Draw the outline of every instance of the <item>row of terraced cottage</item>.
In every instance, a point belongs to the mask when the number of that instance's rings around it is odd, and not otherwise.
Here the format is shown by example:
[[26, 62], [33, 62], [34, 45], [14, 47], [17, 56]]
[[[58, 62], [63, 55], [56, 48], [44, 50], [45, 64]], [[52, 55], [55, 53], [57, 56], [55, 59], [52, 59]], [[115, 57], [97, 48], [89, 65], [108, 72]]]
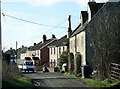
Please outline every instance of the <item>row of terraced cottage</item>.
[[[43, 65], [44, 63], [49, 64], [50, 67], [54, 67], [58, 66], [58, 60], [63, 51], [69, 50], [70, 54], [74, 55], [73, 56], [74, 62], [74, 69], [75, 71], [77, 67], [76, 64], [76, 55], [78, 52], [81, 56], [81, 66], [87, 65], [91, 71], [96, 70], [99, 76], [100, 77], [104, 78], [105, 77], [109, 77], [109, 65], [111, 62], [120, 63], [119, 57], [120, 51], [119, 47], [120, 47], [119, 39], [120, 27], [120, 4], [119, 0], [116, 2], [97, 3], [93, 0], [88, 2], [88, 9], [85, 11], [81, 11], [80, 17], [81, 23], [75, 28], [77, 29], [71, 30], [71, 29], [70, 23], [69, 26], [68, 31], [68, 35], [63, 36], [62, 38], [58, 39], [53, 34], [51, 39], [47, 39], [46, 35], [43, 35], [43, 41], [37, 44], [34, 44], [34, 46], [30, 46], [29, 48], [26, 48], [26, 52], [24, 49], [24, 52], [20, 54], [20, 59], [22, 59], [26, 57], [30, 57], [35, 56], [33, 57], [38, 57], [40, 62], [40, 65]], [[68, 70], [70, 70], [71, 66], [69, 61], [68, 64]]]

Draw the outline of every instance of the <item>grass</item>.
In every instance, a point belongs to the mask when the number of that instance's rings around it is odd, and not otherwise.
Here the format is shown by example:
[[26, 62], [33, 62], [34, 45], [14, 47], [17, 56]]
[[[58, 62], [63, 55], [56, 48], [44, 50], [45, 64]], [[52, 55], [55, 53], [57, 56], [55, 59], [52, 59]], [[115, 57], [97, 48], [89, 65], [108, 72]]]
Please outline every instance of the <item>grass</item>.
[[[91, 87], [111, 87], [120, 83], [118, 80], [114, 80], [110, 79], [112, 80], [108, 79], [105, 80], [101, 81], [103, 80], [99, 81], [101, 80], [91, 79], [87, 79], [83, 82], [86, 82], [84, 83]], [[64, 74], [65, 76], [69, 76], [75, 78], [82, 78], [80, 76], [82, 75], [78, 76], [76, 76], [74, 72], [65, 72]]]
[[27, 89], [33, 89], [33, 86], [31, 80], [25, 77], [20, 77], [16, 79], [11, 79], [3, 80], [2, 82], [2, 86], [3, 88], [1, 89], [14, 89], [12, 88], [17, 89], [22, 89], [20, 88]]
[[71, 72], [66, 72], [62, 75], [69, 76], [75, 78], [79, 78], [80, 76], [80, 74], [77, 75], [77, 77], [73, 71]]
[[85, 81], [86, 84], [92, 87], [110, 87], [115, 85], [119, 83], [119, 81], [117, 80], [109, 80], [107, 79], [102, 81], [93, 79], [89, 79]]

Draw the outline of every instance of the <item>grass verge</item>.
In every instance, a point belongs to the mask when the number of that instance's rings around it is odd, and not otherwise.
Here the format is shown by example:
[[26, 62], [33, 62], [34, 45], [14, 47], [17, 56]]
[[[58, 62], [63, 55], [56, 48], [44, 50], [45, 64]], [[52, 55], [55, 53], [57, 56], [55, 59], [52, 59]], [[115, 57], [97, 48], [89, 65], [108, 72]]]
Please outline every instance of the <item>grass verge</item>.
[[34, 85], [33, 87], [31, 80], [28, 78], [24, 77], [20, 77], [16, 79], [11, 79], [3, 80], [2, 83], [2, 89], [14, 89], [12, 88], [17, 89], [22, 89], [20, 88], [25, 89], [33, 89]]
[[75, 78], [80, 78], [81, 76], [81, 74], [75, 75], [75, 73], [73, 72], [66, 72], [62, 75], [69, 76]]
[[107, 79], [103, 81], [93, 79], [89, 79], [85, 81], [86, 84], [92, 87], [111, 87], [118, 84], [120, 82], [117, 80], [109, 80]]

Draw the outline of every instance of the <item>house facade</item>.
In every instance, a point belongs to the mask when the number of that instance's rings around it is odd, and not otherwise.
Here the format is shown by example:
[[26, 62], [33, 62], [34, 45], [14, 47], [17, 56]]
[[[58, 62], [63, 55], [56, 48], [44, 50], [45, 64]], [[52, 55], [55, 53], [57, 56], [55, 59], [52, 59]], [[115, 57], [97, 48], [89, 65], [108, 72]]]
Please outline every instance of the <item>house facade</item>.
[[72, 35], [70, 37], [69, 41], [70, 45], [69, 43], [70, 49], [70, 53], [73, 53], [74, 57], [74, 70], [78, 69], [77, 68], [76, 63], [76, 55], [78, 52], [81, 56], [81, 66], [85, 66], [86, 65], [90, 66], [90, 67], [92, 70], [91, 65], [92, 67], [91, 62], [93, 58], [93, 54], [91, 52], [91, 37], [88, 35], [86, 33], [87, 29], [86, 31], [86, 27], [95, 15], [104, 4], [105, 3], [97, 3], [93, 1], [92, 2], [88, 2], [88, 11], [81, 11], [81, 15], [80, 16], [81, 20], [81, 24], [79, 25], [78, 26], [72, 33]]
[[[119, 56], [120, 58], [120, 42], [117, 40], [120, 40], [120, 34], [119, 36], [120, 30], [120, 12], [120, 2], [119, 0], [115, 2], [109, 2], [105, 3], [101, 9], [96, 13], [89, 23], [86, 28], [86, 33], [87, 39], [90, 43], [85, 45], [89, 46], [90, 45], [89, 49], [93, 49], [94, 50], [87, 51], [85, 52], [90, 53], [94, 53], [93, 69], [95, 70], [96, 74], [96, 75], [99, 79], [103, 79], [110, 78], [111, 75], [110, 74], [111, 63], [120, 63]], [[87, 57], [88, 60], [89, 56], [89, 54]], [[89, 36], [89, 41], [88, 39]], [[86, 49], [88, 50], [88, 48]]]
[[39, 42], [38, 44], [34, 43], [34, 46], [30, 46], [27, 50], [26, 53], [21, 54], [21, 58], [30, 57], [30, 58], [37, 57], [39, 58], [40, 64], [41, 65], [46, 64], [44, 63], [48, 64], [49, 62], [49, 50], [48, 46], [53, 42], [56, 40], [55, 34], [54, 36], [53, 34], [51, 39], [47, 39], [46, 35], [43, 35], [43, 41]]
[[65, 51], [67, 50], [67, 44], [68, 40], [67, 39], [67, 35], [66, 35], [61, 38], [55, 41], [50, 45], [49, 46], [49, 54], [50, 60], [49, 58], [50, 67], [57, 67], [59, 62], [60, 55]]

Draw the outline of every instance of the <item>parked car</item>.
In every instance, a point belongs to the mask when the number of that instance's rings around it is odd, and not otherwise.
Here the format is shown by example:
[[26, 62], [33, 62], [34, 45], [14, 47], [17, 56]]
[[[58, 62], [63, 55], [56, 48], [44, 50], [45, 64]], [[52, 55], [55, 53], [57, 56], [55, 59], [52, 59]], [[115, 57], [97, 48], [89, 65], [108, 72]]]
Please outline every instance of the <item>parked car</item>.
[[35, 70], [35, 66], [34, 66], [32, 61], [30, 60], [25, 60], [23, 65], [23, 69], [26, 73], [27, 70], [29, 72], [30, 71], [34, 72]]

